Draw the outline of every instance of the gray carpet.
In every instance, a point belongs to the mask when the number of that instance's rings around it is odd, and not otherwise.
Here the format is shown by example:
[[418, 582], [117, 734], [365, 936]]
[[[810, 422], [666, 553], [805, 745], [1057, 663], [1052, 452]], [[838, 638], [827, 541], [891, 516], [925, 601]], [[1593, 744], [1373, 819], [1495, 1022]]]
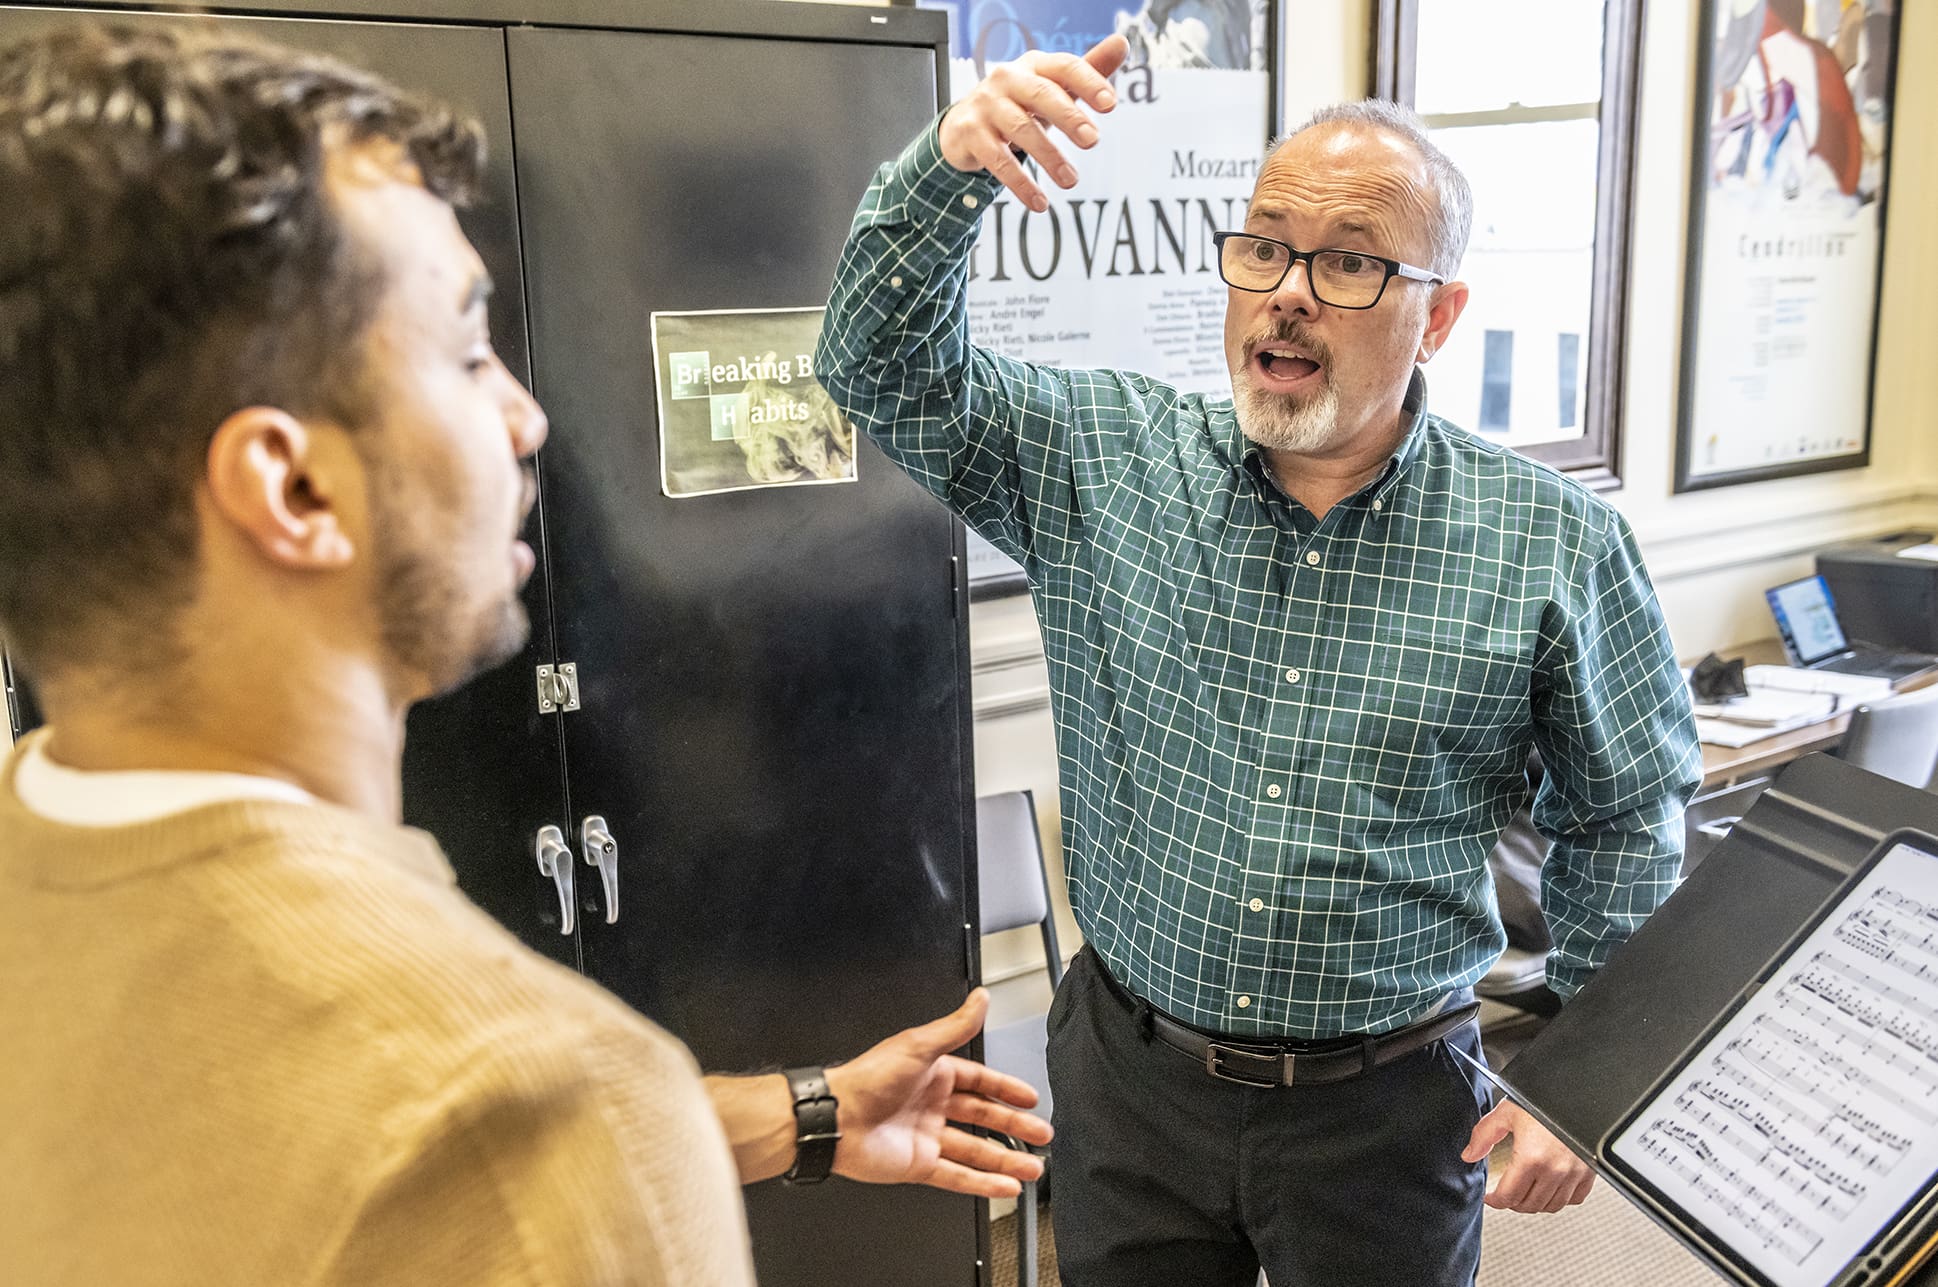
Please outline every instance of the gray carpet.
[[1489, 1210], [1483, 1218], [1483, 1252], [1477, 1287], [1713, 1287], [1724, 1280], [1676, 1242], [1608, 1184], [1602, 1180], [1582, 1205], [1554, 1215], [1527, 1215]]

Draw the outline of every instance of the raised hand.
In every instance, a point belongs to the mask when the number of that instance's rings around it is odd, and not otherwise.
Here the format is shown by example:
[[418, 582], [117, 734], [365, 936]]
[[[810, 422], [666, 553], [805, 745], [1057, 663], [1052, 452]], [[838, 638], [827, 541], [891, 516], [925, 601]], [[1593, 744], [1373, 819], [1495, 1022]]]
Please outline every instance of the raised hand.
[[1062, 188], [1074, 186], [1078, 175], [1050, 135], [1052, 127], [1086, 150], [1098, 141], [1097, 129], [1079, 103], [1107, 113], [1117, 101], [1107, 79], [1122, 65], [1129, 50], [1124, 37], [1113, 34], [1082, 55], [1030, 52], [1013, 62], [999, 65], [967, 95], [949, 108], [940, 125], [940, 143], [945, 160], [963, 172], [988, 171], [1033, 211], [1046, 211], [1049, 200], [1015, 154], [1020, 149]]

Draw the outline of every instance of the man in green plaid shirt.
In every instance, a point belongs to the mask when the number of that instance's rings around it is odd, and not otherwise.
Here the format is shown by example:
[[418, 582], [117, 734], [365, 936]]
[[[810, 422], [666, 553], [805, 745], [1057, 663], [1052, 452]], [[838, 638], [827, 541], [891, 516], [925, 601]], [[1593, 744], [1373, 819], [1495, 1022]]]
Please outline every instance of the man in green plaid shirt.
[[1113, 37], [1082, 58], [1034, 54], [999, 69], [881, 171], [862, 204], [834, 286], [816, 367], [821, 383], [890, 456], [1028, 571], [1052, 680], [1071, 902], [1087, 940], [1048, 1018], [1056, 1119], [1057, 1243], [1066, 1284], [1251, 1284], [1262, 1263], [1274, 1285], [1471, 1283], [1477, 1267], [1486, 1154], [1511, 1135], [1514, 1154], [1488, 1204], [1555, 1211], [1587, 1195], [1589, 1169], [1510, 1102], [1487, 1112], [1470, 992], [1505, 944], [1485, 860], [1525, 792], [1529, 749], [1546, 763], [1532, 817], [1553, 845], [1542, 879], [1553, 989], [1569, 996], [1675, 887], [1685, 804], [1701, 768], [1688, 697], [1633, 538], [1617, 512], [1573, 482], [1432, 416], [1418, 369], [1446, 340], [1468, 297], [1455, 277], [1472, 216], [1467, 183], [1405, 110], [1371, 104], [1326, 111], [1267, 158], [1241, 229], [1217, 235], [1234, 398], [1206, 399], [1133, 374], [1035, 367], [971, 345], [963, 290], [978, 218], [1005, 185], [1035, 212], [1048, 207], [1023, 158], [1066, 188], [1076, 179], [1049, 130], [1087, 147], [1124, 47]]

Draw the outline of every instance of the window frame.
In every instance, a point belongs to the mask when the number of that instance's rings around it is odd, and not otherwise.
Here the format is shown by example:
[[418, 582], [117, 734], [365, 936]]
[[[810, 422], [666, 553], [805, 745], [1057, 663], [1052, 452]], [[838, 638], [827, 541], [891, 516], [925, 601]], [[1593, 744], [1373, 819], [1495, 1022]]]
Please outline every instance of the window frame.
[[[1621, 425], [1632, 230], [1632, 183], [1638, 116], [1641, 42], [1647, 0], [1606, 0], [1589, 332], [1578, 359], [1583, 380], [1583, 432], [1576, 440], [1516, 448], [1600, 492], [1621, 487]], [[1412, 107], [1415, 103], [1418, 45], [1418, 0], [1374, 0], [1375, 29], [1370, 70], [1373, 95]]]

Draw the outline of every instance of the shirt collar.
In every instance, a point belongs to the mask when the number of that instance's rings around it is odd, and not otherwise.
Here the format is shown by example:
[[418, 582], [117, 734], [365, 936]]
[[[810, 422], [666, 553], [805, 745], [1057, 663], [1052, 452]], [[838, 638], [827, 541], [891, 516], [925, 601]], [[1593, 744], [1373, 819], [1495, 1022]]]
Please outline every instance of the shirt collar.
[[[1425, 411], [1427, 390], [1423, 372], [1416, 365], [1402, 402], [1401, 415], [1409, 423], [1406, 431], [1384, 470], [1356, 495], [1368, 501], [1379, 501], [1383, 505], [1404, 474], [1420, 455], [1429, 417]], [[1228, 446], [1227, 457], [1238, 462], [1236, 467], [1251, 475], [1258, 483], [1269, 491], [1275, 488], [1259, 445], [1246, 438], [1238, 427], [1234, 404], [1230, 413], [1230, 423], [1221, 428]]]
[[60, 764], [46, 753], [47, 737], [28, 739], [21, 752], [13, 787], [22, 804], [45, 819], [72, 826], [117, 827], [152, 821], [212, 805], [253, 798], [299, 804], [315, 804], [315, 796], [292, 784], [264, 777], [231, 773], [171, 771], [83, 771]]
[[[43, 817], [19, 797], [19, 768], [28, 753], [43, 755], [49, 729], [33, 731], [9, 752], [0, 752], [0, 838], [28, 837], [15, 848], [34, 855], [30, 878], [38, 888], [94, 889], [142, 877], [159, 870], [260, 844], [353, 865], [372, 862], [397, 866], [419, 879], [446, 886], [455, 885], [455, 873], [430, 835], [321, 801], [298, 805], [288, 798], [247, 794], [161, 817], [114, 826], [78, 826]], [[0, 844], [0, 875], [16, 855]], [[77, 845], [87, 854], [85, 863], [71, 860]]]

